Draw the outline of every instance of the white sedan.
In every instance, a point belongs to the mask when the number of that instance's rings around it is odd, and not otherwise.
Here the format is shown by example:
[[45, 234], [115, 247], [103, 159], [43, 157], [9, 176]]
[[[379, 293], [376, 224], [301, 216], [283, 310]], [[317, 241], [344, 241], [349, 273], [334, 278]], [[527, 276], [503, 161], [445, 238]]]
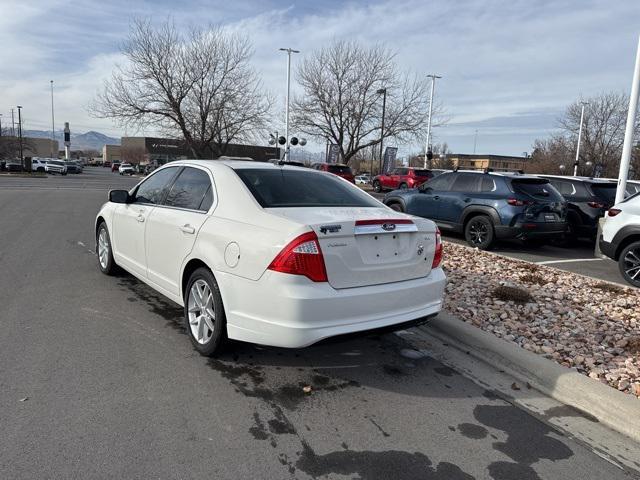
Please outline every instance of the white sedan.
[[442, 247], [439, 232], [432, 221], [395, 212], [342, 178], [303, 168], [244, 161], [188, 161], [173, 162], [157, 170], [131, 190], [111, 190], [108, 202], [100, 209], [95, 224], [99, 268], [106, 274], [113, 274], [119, 266], [184, 308], [186, 328], [197, 351], [208, 356], [214, 353], [227, 338], [279, 347], [304, 347], [327, 337], [400, 324], [435, 315], [441, 310], [446, 279], [441, 267]]

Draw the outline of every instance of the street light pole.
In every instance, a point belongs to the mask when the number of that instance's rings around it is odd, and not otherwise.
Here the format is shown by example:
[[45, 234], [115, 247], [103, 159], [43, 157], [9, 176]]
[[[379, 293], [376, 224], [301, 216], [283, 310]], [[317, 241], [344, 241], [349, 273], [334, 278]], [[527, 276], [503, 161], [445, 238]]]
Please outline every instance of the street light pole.
[[15, 123], [14, 114], [14, 110], [12, 107], [11, 111], [12, 127], [12, 136], [15, 137]]
[[289, 142], [289, 112], [290, 90], [290, 78], [291, 56], [292, 53], [300, 53], [300, 51], [294, 50], [290, 48], [280, 48], [280, 51], [284, 51], [287, 52], [287, 84], [286, 103], [285, 126], [285, 136], [286, 140], [285, 149], [284, 162], [289, 161], [289, 151], [290, 147]]
[[[53, 83], [53, 80], [50, 80], [51, 92], [51, 107], [52, 129], [51, 141], [50, 152], [50, 158], [54, 159], [54, 154], [55, 132], [54, 109]], [[57, 158], [57, 153], [56, 156]]]
[[385, 120], [386, 104], [386, 100], [387, 88], [382, 88], [377, 90], [377, 94], [383, 94], [383, 106], [382, 113], [381, 130], [380, 149], [379, 170], [379, 174], [385, 173], [382, 172], [383, 152], [383, 144], [384, 134]]
[[581, 106], [581, 112], [579, 132], [577, 147], [576, 152], [576, 156], [574, 166], [574, 177], [578, 176], [577, 175], [579, 162], [579, 156], [581, 140], [581, 136], [583, 125], [584, 114], [585, 106], [589, 102], [580, 102]]
[[427, 169], [427, 161], [428, 153], [431, 147], [431, 136], [432, 114], [433, 101], [435, 85], [435, 80], [443, 77], [433, 74], [431, 74], [426, 76], [432, 79], [431, 86], [430, 98], [428, 120], [427, 133], [427, 137], [425, 147], [424, 168]]
[[23, 148], [22, 128], [21, 119], [21, 109], [22, 107], [18, 105], [17, 107], [18, 111], [18, 121], [19, 143], [19, 148], [21, 164], [21, 165], [24, 170]]
[[473, 154], [476, 154], [477, 139], [478, 135], [478, 131], [476, 128], [474, 138], [474, 143]]

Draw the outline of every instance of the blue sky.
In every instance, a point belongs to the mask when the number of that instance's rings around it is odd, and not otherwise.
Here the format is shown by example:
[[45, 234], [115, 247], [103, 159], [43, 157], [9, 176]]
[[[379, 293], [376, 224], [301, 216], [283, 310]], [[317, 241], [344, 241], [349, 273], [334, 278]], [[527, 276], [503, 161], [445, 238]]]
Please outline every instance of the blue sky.
[[[10, 117], [9, 108], [22, 104], [27, 129], [50, 129], [49, 79], [55, 80], [56, 124], [69, 121], [75, 131], [97, 130], [114, 136], [126, 133], [108, 120], [94, 119], [86, 107], [116, 63], [122, 62], [118, 47], [126, 35], [131, 17], [151, 15], [157, 22], [171, 16], [180, 26], [218, 24], [248, 33], [254, 45], [253, 63], [262, 76], [265, 85], [284, 105], [285, 57], [277, 48], [289, 46], [301, 50], [300, 57], [335, 38], [354, 38], [366, 44], [384, 43], [397, 53], [398, 67], [420, 74], [437, 73], [444, 77], [436, 84], [436, 100], [443, 105], [450, 119], [447, 125], [434, 129], [434, 142], [447, 142], [453, 152], [471, 154], [477, 129], [477, 153], [516, 154], [531, 150], [533, 139], [548, 135], [557, 127], [556, 119], [570, 102], [602, 91], [629, 91], [640, 26], [640, 0], [384, 0], [371, 2], [250, 0], [125, 1], [121, 0], [83, 1], [61, 0], [0, 0], [0, 111], [4, 125]], [[401, 145], [401, 152], [418, 151], [421, 145]], [[280, 112], [274, 112], [274, 118], [281, 118]]]

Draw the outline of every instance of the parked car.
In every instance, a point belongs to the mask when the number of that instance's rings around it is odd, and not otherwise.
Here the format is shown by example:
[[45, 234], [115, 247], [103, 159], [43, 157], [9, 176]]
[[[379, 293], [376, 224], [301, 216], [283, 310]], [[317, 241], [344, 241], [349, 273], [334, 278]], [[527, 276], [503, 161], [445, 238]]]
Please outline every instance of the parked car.
[[74, 174], [78, 174], [80, 173], [80, 169], [76, 163], [72, 161], [67, 161], [63, 162], [65, 163], [67, 169], [67, 173]]
[[111, 168], [112, 164], [111, 166], [111, 161], [104, 161], [102, 164], [103, 167], [107, 167]]
[[216, 161], [173, 161], [154, 172], [130, 191], [112, 189], [95, 222], [97, 259], [101, 272], [113, 275], [118, 265], [184, 308], [186, 330], [196, 350], [207, 356], [216, 352], [226, 338], [282, 347], [303, 347], [332, 336], [423, 320], [441, 310], [446, 279], [441, 267], [442, 249], [439, 232], [432, 221], [394, 212], [358, 188], [333, 176], [308, 169], [257, 162]]
[[370, 177], [367, 175], [358, 175], [356, 176], [355, 177], [355, 182], [357, 185], [364, 184], [369, 184], [370, 182]]
[[489, 250], [497, 239], [519, 239], [531, 242], [542, 243], [561, 237], [566, 231], [567, 204], [558, 191], [546, 180], [535, 176], [512, 173], [485, 173], [477, 171], [454, 171], [444, 173], [423, 184], [417, 189], [396, 190], [387, 194], [383, 202], [394, 210], [434, 220], [441, 229], [462, 233], [470, 246]]
[[72, 162], [75, 163], [77, 167], [78, 171], [77, 173], [83, 173], [84, 167], [82, 161], [76, 161]]
[[614, 203], [617, 185], [610, 180], [582, 177], [540, 175], [540, 178], [548, 179], [551, 183], [562, 195], [568, 202], [568, 211], [567, 218], [569, 226], [567, 237], [570, 241], [581, 236], [591, 240], [596, 240], [599, 218], [603, 217], [605, 213]]
[[351, 182], [351, 183], [355, 183], [355, 177], [350, 167], [346, 165], [342, 164], [314, 163], [311, 167], [313, 169], [331, 173], [347, 180]]
[[111, 165], [111, 171], [114, 172], [118, 172], [121, 164], [120, 162], [113, 162]]
[[133, 175], [134, 174], [134, 170], [133, 166], [129, 163], [123, 163], [119, 166], [118, 170], [120, 175], [129, 174], [129, 175]]
[[430, 170], [402, 167], [395, 169], [388, 174], [382, 174], [373, 178], [372, 185], [375, 192], [380, 192], [385, 190], [408, 189], [417, 187], [435, 176]]
[[23, 168], [22, 164], [18, 161], [10, 161], [6, 162], [5, 167], [6, 171], [11, 172], [22, 172]]
[[46, 172], [50, 174], [56, 174], [67, 175], [67, 167], [64, 161], [60, 160], [48, 160], [46, 167]]
[[43, 174], [46, 170], [47, 159], [33, 158], [32, 160], [32, 164], [31, 168], [32, 172], [43, 172]]
[[617, 261], [622, 276], [629, 284], [640, 288], [640, 193], [637, 193], [609, 209], [606, 215], [599, 243], [601, 252], [612, 259]]

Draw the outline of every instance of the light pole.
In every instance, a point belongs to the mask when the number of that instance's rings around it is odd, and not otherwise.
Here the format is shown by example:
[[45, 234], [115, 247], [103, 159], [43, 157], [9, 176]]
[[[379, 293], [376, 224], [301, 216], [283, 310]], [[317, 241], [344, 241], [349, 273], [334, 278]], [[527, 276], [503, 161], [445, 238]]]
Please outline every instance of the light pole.
[[19, 143], [19, 148], [21, 165], [24, 170], [23, 148], [22, 130], [21, 117], [21, 110], [22, 106], [17, 105], [18, 113], [18, 121]]
[[11, 111], [12, 129], [12, 134], [11, 136], [15, 137], [15, 123], [14, 114], [14, 110], [12, 107]]
[[386, 101], [387, 88], [379, 88], [376, 93], [383, 95], [383, 102], [382, 115], [381, 128], [380, 151], [379, 170], [379, 174], [382, 174], [383, 150], [384, 129], [385, 123]]
[[51, 107], [52, 129], [51, 141], [50, 154], [50, 158], [54, 159], [54, 154], [55, 132], [54, 109], [53, 82], [54, 84], [53, 80], [50, 80], [51, 94]]
[[285, 133], [286, 143], [285, 150], [284, 161], [289, 161], [289, 111], [290, 89], [290, 78], [291, 56], [292, 53], [300, 53], [300, 51], [294, 50], [290, 48], [280, 48], [280, 51], [284, 51], [287, 52], [287, 82], [286, 105], [285, 128]]
[[427, 137], [425, 147], [424, 169], [428, 168], [427, 167], [427, 162], [428, 154], [431, 150], [431, 130], [432, 120], [433, 100], [435, 85], [435, 80], [443, 77], [433, 74], [427, 75], [427, 77], [431, 78], [431, 87], [429, 109], [428, 120], [427, 133]]
[[477, 129], [475, 130], [474, 141], [473, 154], [476, 154], [477, 139], [478, 135], [478, 131]]
[[0, 138], [2, 135], [2, 115], [0, 112]]
[[579, 160], [579, 156], [581, 140], [581, 136], [583, 125], [584, 113], [585, 107], [589, 102], [580, 102], [581, 106], [581, 113], [580, 122], [579, 133], [576, 152], [576, 156], [574, 166], [574, 177], [577, 176]]

